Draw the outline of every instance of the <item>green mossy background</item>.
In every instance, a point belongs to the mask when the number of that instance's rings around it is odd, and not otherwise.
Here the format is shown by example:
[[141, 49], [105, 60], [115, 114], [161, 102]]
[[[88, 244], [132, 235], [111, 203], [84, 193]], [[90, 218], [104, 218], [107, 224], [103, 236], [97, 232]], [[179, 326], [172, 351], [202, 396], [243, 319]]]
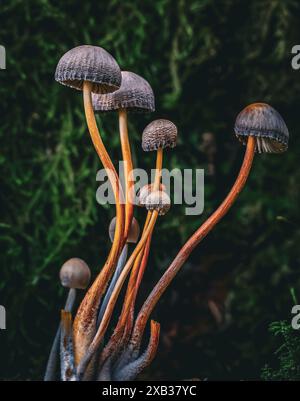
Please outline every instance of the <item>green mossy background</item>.
[[[81, 44], [101, 45], [114, 55], [122, 69], [131, 70], [145, 77], [152, 85], [156, 98], [156, 112], [149, 116], [129, 116], [135, 163], [141, 167], [152, 168], [155, 155], [144, 155], [141, 149], [141, 131], [152, 118], [165, 117], [175, 122], [179, 130], [179, 146], [166, 154], [165, 166], [171, 168], [207, 168], [207, 156], [201, 146], [204, 131], [214, 132], [216, 141], [215, 175], [205, 177], [205, 210], [202, 216], [185, 216], [183, 207], [175, 206], [158, 224], [152, 246], [153, 250], [139, 301], [143, 300], [186, 239], [222, 200], [233, 182], [243, 157], [243, 147], [234, 139], [233, 126], [236, 115], [244, 106], [254, 101], [264, 101], [273, 105], [285, 119], [291, 134], [289, 152], [282, 155], [257, 155], [247, 185], [233, 209], [195, 252], [156, 308], [154, 316], [161, 324], [161, 340], [158, 354], [153, 364], [141, 377], [145, 379], [181, 379], [193, 377], [224, 380], [259, 378], [266, 363], [276, 366], [277, 357], [274, 353], [278, 341], [267, 329], [273, 320], [290, 320], [291, 300], [290, 288], [300, 291], [299, 249], [300, 239], [299, 217], [300, 72], [291, 68], [291, 47], [299, 43], [300, 3], [295, 0], [214, 1], [210, 0], [98, 1], [2, 0], [0, 8], [0, 42], [7, 50], [7, 69], [0, 71], [1, 116], [0, 121], [1, 214], [0, 223], [0, 303], [7, 309], [7, 331], [0, 331], [1, 354], [0, 379], [41, 379], [65, 295], [59, 284], [58, 271], [64, 261], [73, 256], [83, 257], [96, 275], [108, 252], [107, 226], [114, 213], [113, 208], [97, 205], [95, 198], [97, 171], [100, 165], [88, 137], [80, 93], [57, 84], [53, 78], [57, 61], [66, 50]], [[99, 120], [105, 140], [115, 162], [120, 158], [116, 118], [111, 114]], [[227, 323], [218, 329], [206, 305], [212, 298], [225, 312]], [[136, 215], [142, 225], [144, 213], [140, 210]]]

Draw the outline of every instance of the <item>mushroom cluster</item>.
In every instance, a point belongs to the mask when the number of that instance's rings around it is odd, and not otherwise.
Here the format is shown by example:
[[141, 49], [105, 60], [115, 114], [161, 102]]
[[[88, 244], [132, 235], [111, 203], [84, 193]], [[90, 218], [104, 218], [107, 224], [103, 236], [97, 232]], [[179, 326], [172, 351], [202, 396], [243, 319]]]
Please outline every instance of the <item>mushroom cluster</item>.
[[[254, 103], [244, 109], [237, 117], [234, 129], [236, 136], [246, 147], [244, 160], [237, 178], [227, 196], [216, 210], [185, 243], [148, 296], [140, 309], [136, 314], [136, 299], [148, 261], [152, 237], [157, 219], [169, 212], [171, 201], [161, 180], [161, 175], [164, 149], [176, 147], [177, 128], [173, 122], [163, 119], [153, 120], [144, 130], [142, 136], [142, 149], [147, 152], [156, 151], [156, 166], [154, 180], [139, 191], [137, 204], [147, 210], [142, 232], [134, 215], [134, 188], [133, 167], [127, 121], [128, 113], [154, 112], [155, 106], [153, 90], [146, 80], [133, 72], [121, 71], [115, 59], [101, 47], [87, 45], [76, 47], [62, 56], [56, 68], [55, 78], [59, 83], [83, 91], [83, 103], [88, 130], [96, 152], [107, 173], [114, 195], [116, 211], [108, 231], [112, 244], [106, 261], [86, 293], [76, 312], [73, 320], [72, 314], [75, 306], [76, 290], [88, 288], [91, 275], [89, 267], [83, 260], [76, 258], [69, 259], [62, 267], [60, 273], [61, 284], [70, 289], [66, 304], [61, 313], [61, 321], [54, 340], [46, 369], [45, 380], [79, 381], [84, 380], [134, 380], [143, 369], [149, 365], [155, 356], [159, 342], [160, 324], [151, 319], [149, 341], [145, 350], [141, 350], [146, 326], [155, 305], [196, 246], [214, 227], [229, 210], [244, 186], [249, 174], [255, 153], [280, 153], [286, 150], [289, 136], [288, 130], [280, 114], [266, 103]], [[107, 112], [118, 112], [121, 151], [124, 164], [125, 185], [121, 185], [118, 174], [103, 142], [94, 113], [102, 114]], [[116, 325], [112, 319], [122, 293], [122, 308]], [[122, 291], [126, 283], [126, 291]]]

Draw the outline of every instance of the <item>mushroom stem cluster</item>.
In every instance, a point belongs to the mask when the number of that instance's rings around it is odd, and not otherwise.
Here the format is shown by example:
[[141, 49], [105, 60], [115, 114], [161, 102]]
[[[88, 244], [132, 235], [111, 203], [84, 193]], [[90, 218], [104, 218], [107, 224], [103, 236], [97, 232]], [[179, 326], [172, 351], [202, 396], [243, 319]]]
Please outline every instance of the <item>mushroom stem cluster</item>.
[[[142, 133], [142, 148], [145, 152], [156, 151], [156, 166], [154, 180], [140, 189], [138, 196], [138, 205], [144, 207], [147, 211], [141, 236], [138, 223], [134, 215], [134, 187], [133, 166], [128, 128], [128, 113], [143, 112], [153, 112], [155, 108], [152, 88], [146, 80], [133, 72], [121, 71], [115, 59], [103, 48], [95, 46], [79, 46], [66, 53], [60, 60], [56, 70], [55, 79], [62, 84], [82, 91], [84, 109], [88, 130], [97, 155], [106, 171], [115, 198], [116, 214], [109, 227], [109, 234], [112, 244], [106, 260], [80, 304], [73, 320], [72, 316], [77, 289], [86, 289], [92, 275], [85, 262], [77, 258], [72, 258], [63, 265], [60, 272], [61, 285], [69, 288], [69, 294], [64, 308], [61, 313], [61, 319], [50, 354], [44, 380], [56, 380], [59, 372], [61, 381], [100, 380], [133, 380], [151, 363], [158, 349], [160, 330], [160, 323], [150, 320], [150, 335], [146, 349], [141, 351], [146, 325], [156, 304], [195, 248], [227, 213], [244, 187], [250, 172], [255, 153], [281, 153], [287, 149], [289, 132], [281, 116], [270, 106], [264, 103], [255, 103], [245, 108], [237, 117], [234, 129], [236, 136], [246, 147], [244, 160], [237, 178], [228, 194], [220, 205], [184, 244], [173, 261], [154, 287], [136, 314], [136, 300], [147, 264], [156, 222], [170, 210], [171, 201], [162, 182], [163, 155], [165, 150], [177, 146], [177, 127], [170, 120], [158, 119], [148, 124]], [[125, 181], [123, 187], [98, 129], [95, 113], [102, 115], [109, 112], [117, 112]], [[117, 303], [121, 297], [122, 308], [116, 324]], [[122, 290], [127, 285], [123, 295]]]

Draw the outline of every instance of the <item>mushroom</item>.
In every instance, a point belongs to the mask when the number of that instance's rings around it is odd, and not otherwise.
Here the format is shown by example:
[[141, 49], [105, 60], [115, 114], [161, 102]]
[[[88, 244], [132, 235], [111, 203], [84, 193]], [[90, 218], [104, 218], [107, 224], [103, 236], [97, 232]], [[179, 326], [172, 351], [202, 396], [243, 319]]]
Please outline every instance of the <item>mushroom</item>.
[[79, 308], [74, 323], [74, 338], [75, 358], [77, 364], [93, 337], [96, 329], [97, 309], [108, 282], [113, 272], [119, 254], [123, 239], [124, 217], [124, 206], [122, 203], [122, 191], [117, 173], [102, 140], [97, 126], [92, 103], [91, 93], [107, 93], [115, 91], [120, 87], [122, 78], [120, 69], [115, 59], [105, 49], [95, 46], [86, 45], [73, 48], [63, 55], [58, 64], [56, 69], [55, 78], [59, 83], [83, 91], [83, 98], [86, 120], [91, 138], [97, 153], [106, 171], [112, 187], [116, 203], [116, 208], [117, 226], [116, 233], [110, 254], [104, 266], [86, 295]]
[[[153, 121], [147, 125], [142, 134], [142, 147], [144, 151], [157, 151], [155, 176], [153, 183], [145, 186], [139, 191], [139, 197], [138, 204], [141, 206], [145, 205], [148, 211], [143, 231], [145, 231], [154, 209], [161, 215], [164, 215], [164, 209], [166, 213], [170, 206], [170, 199], [165, 192], [160, 190], [166, 187], [160, 182], [163, 157], [163, 149], [168, 147], [173, 148], [176, 146], [177, 138], [177, 127], [171, 121], [163, 119], [159, 119]], [[134, 280], [137, 276], [140, 262], [141, 262], [144, 250], [143, 249], [132, 271], [127, 293], [135, 294], [134, 299], [135, 299], [139, 284], [137, 285]], [[154, 226], [153, 228], [149, 233], [149, 241], [150, 243]], [[160, 202], [166, 202], [162, 208], [160, 208]], [[131, 287], [131, 286], [135, 286], [135, 293]], [[147, 259], [144, 263], [144, 268], [146, 267]], [[153, 197], [149, 196], [153, 193]]]
[[[177, 127], [171, 121], [163, 119], [158, 119], [147, 125], [143, 132], [142, 139], [142, 147], [144, 151], [157, 151], [156, 168], [154, 182], [141, 188], [139, 195], [139, 206], [145, 205], [148, 210], [147, 217], [144, 225], [143, 234], [144, 234], [154, 211], [162, 215], [166, 213], [170, 206], [170, 200], [168, 196], [165, 192], [160, 192], [159, 189], [165, 187], [160, 183], [163, 155], [163, 149], [168, 147], [172, 148], [176, 146], [177, 136]], [[135, 261], [133, 266], [128, 284], [121, 314], [119, 318], [118, 324], [111, 339], [101, 357], [102, 364], [108, 357], [113, 349], [115, 354], [124, 345], [127, 340], [124, 336], [122, 340], [121, 337], [126, 324], [127, 326], [127, 332], [130, 333], [133, 318], [134, 306], [137, 293], [147, 263], [151, 239], [155, 222], [152, 228], [149, 232], [147, 240], [144, 244]], [[157, 195], [149, 198], [149, 202], [147, 203], [149, 192]]]
[[[69, 288], [67, 299], [64, 308], [65, 312], [73, 313], [72, 312], [76, 298], [76, 289], [86, 289], [89, 284], [91, 276], [90, 270], [88, 266], [82, 259], [78, 258], [71, 258], [62, 265], [59, 275], [62, 286]], [[56, 378], [56, 372], [58, 361], [58, 356], [59, 346], [61, 335], [61, 325], [59, 325], [53, 343], [50, 353], [46, 369], [46, 372], [44, 377], [44, 381], [54, 381]]]
[[92, 94], [93, 107], [96, 112], [118, 111], [119, 117], [119, 126], [122, 154], [124, 163], [125, 183], [125, 199], [126, 197], [125, 214], [124, 242], [129, 233], [131, 221], [133, 216], [133, 205], [131, 191], [134, 181], [132, 175], [133, 166], [128, 133], [127, 116], [127, 112], [151, 112], [155, 111], [155, 104], [153, 91], [149, 83], [142, 77], [132, 72], [126, 71], [122, 71], [122, 80], [121, 87], [116, 91], [112, 93], [102, 94]]
[[97, 332], [94, 337], [85, 354], [80, 361], [77, 368], [77, 371], [79, 379], [82, 378], [85, 371], [92, 357], [98, 349], [104, 335], [108, 327], [115, 305], [122, 287], [133, 264], [136, 258], [140, 252], [144, 247], [146, 241], [155, 224], [156, 220], [158, 216], [158, 213], [155, 209], [152, 214], [148, 224], [141, 237], [136, 247], [130, 256], [123, 269], [115, 285], [106, 308], [102, 319], [99, 325]]
[[[128, 234], [126, 242], [129, 243], [133, 243], [133, 244], [137, 243], [140, 233], [140, 228], [137, 220], [133, 217], [131, 224], [130, 230]], [[116, 226], [116, 217], [114, 217], [111, 221], [111, 222], [109, 226], [109, 236], [112, 243], [114, 238]]]
[[[69, 293], [70, 295], [73, 291], [75, 295], [76, 289], [86, 289], [90, 281], [91, 275], [90, 269], [86, 263], [82, 259], [76, 258], [71, 258], [63, 264], [60, 270], [59, 274], [62, 286], [69, 288]], [[65, 307], [65, 310], [69, 311], [69, 308]]]
[[145, 201], [145, 206], [148, 211], [152, 211], [155, 210], [157, 211], [159, 215], [165, 215], [168, 211], [169, 210], [171, 205], [171, 201], [169, 197], [166, 192], [157, 190], [158, 191], [152, 191], [147, 197]]
[[[153, 190], [154, 184], [148, 184], [146, 185], [145, 185], [141, 188], [140, 189], [137, 194], [138, 200], [138, 206], [143, 207], [145, 207], [146, 201], [146, 199], [151, 192], [153, 192]], [[159, 189], [165, 191], [166, 188], [164, 184], [160, 184]]]
[[[144, 151], [157, 151], [156, 162], [156, 167], [154, 181], [153, 183], [143, 187], [139, 193], [139, 205], [142, 206], [147, 203], [148, 193], [156, 192], [165, 187], [161, 182], [161, 173], [163, 157], [163, 149], [168, 147], [173, 148], [176, 146], [177, 138], [177, 128], [175, 124], [168, 120], [163, 119], [159, 119], [153, 121], [147, 125], [142, 134], [142, 147]], [[151, 199], [148, 205], [148, 212], [144, 227], [144, 231], [150, 219], [152, 213], [151, 204]], [[135, 274], [135, 270], [134, 268], [131, 275]], [[150, 237], [153, 230], [148, 233]], [[129, 285], [134, 283], [129, 281]], [[166, 193], [163, 192], [168, 198], [170, 200]]]
[[245, 145], [249, 136], [254, 136], [256, 140], [256, 149], [258, 153], [281, 153], [287, 150], [289, 135], [288, 129], [281, 115], [271, 106], [265, 103], [253, 103], [242, 110], [239, 114], [236, 119], [234, 130], [237, 137]]
[[244, 109], [237, 117], [234, 129], [236, 135], [246, 146], [246, 150], [243, 163], [237, 178], [229, 193], [221, 204], [215, 211], [198, 229], [187, 241], [183, 246], [173, 261], [153, 289], [144, 303], [138, 315], [133, 332], [129, 353], [136, 355], [140, 347], [141, 341], [146, 324], [151, 313], [158, 301], [173, 279], [190, 255], [193, 250], [200, 242], [228, 212], [242, 190], [248, 177], [256, 149], [258, 152], [279, 153], [287, 149], [289, 135], [288, 130], [284, 121], [278, 112], [268, 105], [263, 103], [254, 103]]
[[[129, 339], [133, 323], [134, 306], [138, 290], [147, 264], [154, 224], [148, 235], [147, 241], [136, 257], [130, 276], [121, 313], [116, 327], [110, 340], [102, 352], [100, 359], [100, 370], [99, 377], [104, 377], [111, 366], [114, 359], [119, 352], [119, 350], [125, 347]], [[171, 202], [169, 197], [164, 191], [148, 192], [148, 196], [146, 199], [145, 206], [148, 211], [147, 219], [151, 218], [151, 212], [155, 211], [159, 215], [164, 215], [169, 210]], [[147, 227], [147, 223], [145, 223], [143, 233], [144, 234]]]
[[154, 191], [159, 189], [161, 174], [163, 154], [163, 149], [168, 147], [172, 148], [176, 146], [177, 138], [177, 128], [174, 123], [168, 120], [162, 119], [154, 120], [154, 121], [147, 125], [143, 132], [142, 137], [142, 146], [143, 150], [147, 152], [152, 151], [157, 151], [156, 166], [156, 171], [153, 189]]

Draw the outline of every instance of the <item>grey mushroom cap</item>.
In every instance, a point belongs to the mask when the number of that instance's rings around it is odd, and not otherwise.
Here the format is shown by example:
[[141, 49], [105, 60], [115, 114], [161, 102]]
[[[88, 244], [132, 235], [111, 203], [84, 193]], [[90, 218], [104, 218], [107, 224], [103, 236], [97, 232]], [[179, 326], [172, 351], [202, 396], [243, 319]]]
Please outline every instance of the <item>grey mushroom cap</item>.
[[166, 192], [162, 191], [152, 191], [147, 197], [145, 201], [145, 205], [147, 210], [151, 211], [154, 210], [158, 211], [159, 216], [160, 215], [165, 215], [168, 211], [169, 210], [171, 205], [171, 201], [170, 198]]
[[169, 147], [172, 148], [176, 146], [177, 138], [177, 128], [175, 124], [168, 120], [164, 119], [155, 120], [148, 125], [146, 127], [143, 132], [142, 137], [142, 147], [144, 151], [154, 151], [160, 148], [165, 148]]
[[71, 258], [64, 263], [60, 270], [59, 274], [62, 286], [70, 288], [81, 289], [86, 289], [90, 281], [91, 275], [90, 269], [86, 263], [82, 259], [78, 258]]
[[88, 45], [83, 45], [74, 48], [65, 53], [61, 58], [58, 63], [55, 74], [55, 80], [64, 85], [74, 88], [78, 90], [82, 90], [84, 80], [92, 83], [92, 92], [97, 93], [108, 93], [119, 89], [121, 82], [121, 70], [113, 56], [101, 47]]
[[253, 103], [242, 110], [237, 117], [236, 120], [234, 129], [235, 133], [239, 140], [245, 144], [247, 143], [247, 137], [252, 136], [256, 137], [256, 151], [260, 153], [280, 153], [286, 151], [288, 147], [289, 133], [288, 129], [281, 115], [271, 106], [265, 103]]
[[[127, 243], [137, 243], [140, 233], [140, 229], [138, 221], [137, 221], [134, 216], [131, 223], [131, 225], [127, 239]], [[114, 217], [111, 221], [109, 227], [109, 235], [111, 242], [113, 242], [115, 233], [116, 223], [116, 217]]]
[[126, 71], [122, 71], [122, 82], [120, 88], [116, 91], [112, 93], [102, 94], [93, 94], [92, 98], [94, 110], [97, 112], [102, 112], [113, 111], [121, 109], [125, 109], [131, 112], [151, 112], [155, 111], [155, 102], [153, 90], [148, 82], [140, 76], [132, 72]]

